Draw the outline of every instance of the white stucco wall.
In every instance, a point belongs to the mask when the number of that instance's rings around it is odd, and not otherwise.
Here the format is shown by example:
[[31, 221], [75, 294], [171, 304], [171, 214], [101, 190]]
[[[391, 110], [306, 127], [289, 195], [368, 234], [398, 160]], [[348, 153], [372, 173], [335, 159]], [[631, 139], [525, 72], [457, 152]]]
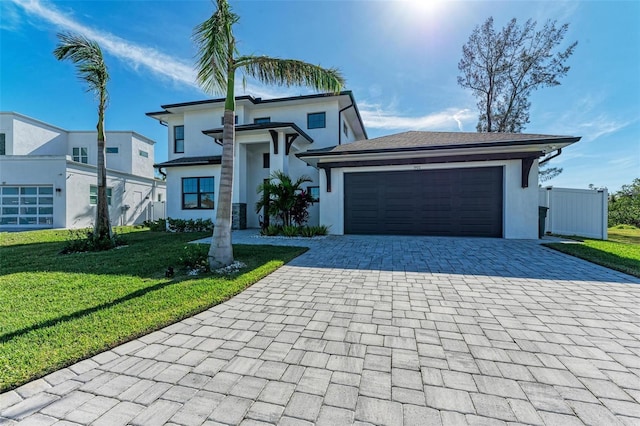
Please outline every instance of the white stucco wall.
[[0, 133], [5, 133], [6, 147], [6, 151], [7, 155], [65, 155], [67, 142], [67, 132], [64, 130], [25, 116], [13, 113], [0, 113]]
[[167, 179], [167, 186], [166, 190], [167, 200], [167, 217], [185, 219], [196, 219], [200, 218], [205, 219], [209, 218], [215, 222], [215, 216], [216, 212], [215, 208], [211, 210], [182, 209], [182, 177], [204, 177], [213, 176], [215, 188], [215, 201], [214, 206], [217, 207], [220, 179], [220, 165], [204, 165], [202, 166], [180, 167], [171, 167], [166, 169]]
[[[150, 218], [147, 209], [150, 203], [157, 199], [158, 194], [162, 194], [163, 200], [166, 194], [165, 183], [152, 179], [139, 177], [110, 170], [107, 174], [107, 187], [112, 189], [112, 201], [109, 209], [110, 221], [113, 226], [141, 224], [145, 220]], [[95, 167], [82, 165], [70, 161], [67, 169], [66, 228], [82, 228], [94, 226], [96, 211], [96, 206], [90, 204], [90, 187], [97, 184]]]
[[504, 205], [503, 222], [503, 230], [504, 238], [513, 239], [536, 239], [538, 231], [538, 182], [537, 161], [533, 165], [529, 178], [529, 188], [521, 188], [521, 160], [508, 160], [506, 161], [494, 161], [419, 165], [345, 168], [338, 168], [332, 169], [332, 192], [326, 192], [326, 180], [324, 172], [320, 172], [320, 191], [321, 195], [320, 210], [320, 223], [329, 226], [331, 234], [344, 235], [344, 173], [408, 170], [414, 170], [418, 167], [423, 170], [448, 169], [457, 168], [503, 166], [504, 173], [503, 200]]

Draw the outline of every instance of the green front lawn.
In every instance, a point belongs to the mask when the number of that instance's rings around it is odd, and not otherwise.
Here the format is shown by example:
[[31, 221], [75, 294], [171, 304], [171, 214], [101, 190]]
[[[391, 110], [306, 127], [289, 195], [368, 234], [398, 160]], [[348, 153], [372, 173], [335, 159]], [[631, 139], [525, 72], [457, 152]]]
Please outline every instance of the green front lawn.
[[623, 243], [633, 244], [640, 245], [640, 228], [630, 225], [617, 225], [619, 226], [612, 227], [608, 229], [608, 240]]
[[632, 227], [625, 226], [609, 228], [608, 233], [609, 241], [585, 239], [580, 243], [548, 243], [544, 245], [554, 249], [589, 261], [597, 264], [635, 276], [640, 277], [640, 229]]
[[[302, 248], [267, 246], [234, 246], [235, 258], [248, 265], [232, 276], [211, 275], [189, 276], [179, 266], [179, 260], [188, 242], [211, 234], [173, 234], [124, 229], [129, 245], [106, 252], [59, 255], [69, 231], [40, 231], [17, 233], [0, 233], [0, 392], [2, 392], [199, 312], [230, 298], [306, 250]], [[173, 279], [165, 278], [165, 270], [172, 265], [177, 272]]]

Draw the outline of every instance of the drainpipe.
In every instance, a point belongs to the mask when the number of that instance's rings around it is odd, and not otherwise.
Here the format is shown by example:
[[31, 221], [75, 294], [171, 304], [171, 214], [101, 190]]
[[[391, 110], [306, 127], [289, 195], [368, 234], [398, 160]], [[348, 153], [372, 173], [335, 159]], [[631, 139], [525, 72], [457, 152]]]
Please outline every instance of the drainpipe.
[[351, 104], [339, 110], [339, 112], [338, 119], [339, 117], [338, 124], [338, 137], [339, 145], [341, 145], [342, 135], [342, 126], [340, 126], [341, 122], [342, 122], [341, 117], [342, 112], [354, 106], [352, 102]]
[[561, 147], [560, 149], [558, 149], [556, 153], [552, 155], [545, 157], [543, 160], [539, 161], [539, 165], [541, 165], [551, 160], [552, 159], [557, 157], [561, 155], [562, 151]]

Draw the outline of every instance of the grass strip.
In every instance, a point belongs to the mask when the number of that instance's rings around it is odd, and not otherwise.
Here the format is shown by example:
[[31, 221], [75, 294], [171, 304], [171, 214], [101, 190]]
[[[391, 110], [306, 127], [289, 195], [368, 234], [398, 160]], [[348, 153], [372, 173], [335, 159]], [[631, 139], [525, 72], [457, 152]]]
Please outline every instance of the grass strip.
[[606, 241], [586, 239], [581, 243], [547, 243], [543, 245], [561, 252], [622, 272], [638, 277], [640, 277], [640, 245], [630, 244], [611, 241]]

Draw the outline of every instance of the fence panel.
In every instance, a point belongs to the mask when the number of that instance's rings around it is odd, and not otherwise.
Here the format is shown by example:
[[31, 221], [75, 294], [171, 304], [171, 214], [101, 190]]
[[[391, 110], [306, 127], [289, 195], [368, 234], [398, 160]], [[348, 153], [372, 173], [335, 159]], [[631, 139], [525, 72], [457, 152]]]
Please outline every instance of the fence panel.
[[540, 189], [539, 195], [540, 205], [549, 208], [546, 220], [546, 231], [554, 234], [573, 235], [607, 240], [608, 206], [608, 195], [607, 190], [590, 190], [547, 187]]

